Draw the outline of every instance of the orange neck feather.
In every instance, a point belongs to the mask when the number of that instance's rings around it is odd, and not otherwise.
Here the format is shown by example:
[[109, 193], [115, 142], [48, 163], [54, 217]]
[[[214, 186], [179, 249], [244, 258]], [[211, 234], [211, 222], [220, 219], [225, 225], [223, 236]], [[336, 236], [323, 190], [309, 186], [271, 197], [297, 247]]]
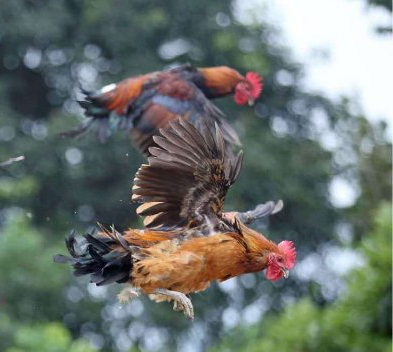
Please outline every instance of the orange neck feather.
[[243, 224], [240, 224], [241, 230], [244, 237], [246, 243], [250, 251], [251, 252], [255, 252], [259, 253], [266, 252], [280, 252], [278, 246], [273, 242], [269, 240], [261, 234], [249, 228]]
[[216, 94], [216, 96], [224, 96], [233, 93], [237, 84], [241, 81], [245, 79], [239, 72], [231, 68], [224, 66], [214, 67], [200, 68], [198, 69], [201, 73], [204, 79], [205, 86]]

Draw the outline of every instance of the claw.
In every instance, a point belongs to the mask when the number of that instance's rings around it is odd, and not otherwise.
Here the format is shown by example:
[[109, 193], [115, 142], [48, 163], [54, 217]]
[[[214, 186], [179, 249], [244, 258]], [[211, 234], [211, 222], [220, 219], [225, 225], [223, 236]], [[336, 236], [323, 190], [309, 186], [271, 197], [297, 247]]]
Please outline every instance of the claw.
[[192, 320], [193, 320], [194, 316], [193, 306], [190, 299], [185, 296], [178, 300], [174, 300], [174, 304], [173, 309], [175, 311], [183, 311], [186, 316]]
[[173, 309], [176, 311], [183, 311], [186, 316], [193, 321], [194, 317], [194, 311], [192, 303], [190, 299], [184, 294], [180, 292], [168, 290], [166, 289], [157, 289], [155, 292], [156, 295], [166, 296], [169, 299], [174, 301], [174, 304]]
[[133, 287], [128, 287], [126, 288], [125, 288], [119, 293], [117, 297], [120, 303], [125, 303], [132, 299], [133, 299], [139, 296], [139, 290]]
[[174, 302], [173, 309], [175, 311], [182, 311], [182, 308], [178, 302], [178, 301], [175, 300]]

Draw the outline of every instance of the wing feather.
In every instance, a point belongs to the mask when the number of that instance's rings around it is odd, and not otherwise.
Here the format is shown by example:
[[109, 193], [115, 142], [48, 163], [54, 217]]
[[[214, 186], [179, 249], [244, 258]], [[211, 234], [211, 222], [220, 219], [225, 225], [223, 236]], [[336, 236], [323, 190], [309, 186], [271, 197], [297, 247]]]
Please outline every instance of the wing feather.
[[215, 130], [211, 130], [206, 123], [202, 122], [199, 130], [183, 118], [170, 122], [169, 127], [164, 130], [160, 130], [161, 136], [154, 136], [157, 147], [149, 148], [151, 155], [148, 159], [148, 163], [141, 166], [135, 176], [132, 199], [141, 203], [137, 210], [138, 215], [145, 216], [144, 224], [149, 228], [159, 230], [186, 226], [190, 229], [211, 224], [217, 224], [223, 221], [221, 214], [225, 196], [229, 188], [235, 181], [240, 171], [242, 162], [242, 151], [235, 157], [225, 154], [226, 142], [218, 124], [215, 125]]

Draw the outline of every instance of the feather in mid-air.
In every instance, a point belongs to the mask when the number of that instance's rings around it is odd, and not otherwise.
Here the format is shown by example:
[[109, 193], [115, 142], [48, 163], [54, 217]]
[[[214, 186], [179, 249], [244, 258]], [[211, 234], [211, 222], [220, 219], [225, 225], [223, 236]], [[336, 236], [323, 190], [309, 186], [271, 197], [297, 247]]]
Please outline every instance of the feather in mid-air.
[[148, 148], [154, 144], [152, 137], [158, 134], [159, 128], [165, 128], [170, 121], [183, 117], [199, 129], [203, 121], [211, 128], [217, 123], [229, 148], [233, 145], [241, 145], [236, 132], [225, 120], [222, 112], [209, 100], [233, 94], [235, 103], [239, 105], [252, 104], [260, 96], [262, 88], [262, 79], [256, 72], [249, 72], [244, 76], [234, 69], [225, 66], [202, 68], [196, 68], [189, 63], [166, 71], [159, 71], [129, 78], [115, 84], [110, 84], [95, 92], [84, 91], [86, 98], [80, 103], [89, 119], [74, 130], [61, 133], [66, 136], [79, 136], [89, 129], [95, 130], [100, 141], [104, 140], [117, 130], [125, 130], [130, 136], [136, 148], [145, 155], [149, 155]]
[[90, 274], [91, 282], [101, 286], [115, 282], [129, 284], [119, 295], [121, 302], [143, 293], [156, 301], [173, 301], [175, 310], [183, 311], [191, 319], [194, 315], [192, 302], [186, 295], [205, 290], [213, 280], [222, 281], [239, 275], [265, 270], [267, 280], [275, 281], [286, 276], [296, 261], [296, 252], [293, 242], [285, 240], [277, 244], [245, 225], [257, 218], [277, 212], [282, 208], [282, 202], [261, 204], [254, 210], [246, 213], [222, 212], [226, 194], [240, 172], [242, 164], [242, 151], [235, 157], [225, 153], [225, 137], [217, 123], [213, 130], [208, 123], [202, 122], [199, 130], [182, 118], [171, 122], [167, 128], [160, 130], [161, 135], [153, 137], [157, 146], [149, 149], [148, 163], [141, 166], [135, 176], [132, 199], [141, 203], [136, 212], [144, 218], [145, 230], [130, 229], [121, 234], [114, 229], [102, 231], [96, 235], [86, 234], [83, 241], [77, 241], [72, 234], [66, 241], [71, 257], [59, 255], [54, 258], [56, 262], [73, 264], [75, 276]]

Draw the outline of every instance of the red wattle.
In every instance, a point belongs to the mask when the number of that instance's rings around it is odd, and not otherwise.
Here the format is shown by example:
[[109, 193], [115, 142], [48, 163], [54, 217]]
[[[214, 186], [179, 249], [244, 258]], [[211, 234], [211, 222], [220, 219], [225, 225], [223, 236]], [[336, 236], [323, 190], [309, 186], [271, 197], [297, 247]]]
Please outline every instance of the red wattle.
[[277, 265], [273, 264], [270, 264], [267, 268], [265, 274], [265, 276], [268, 280], [275, 281], [279, 280], [282, 276], [282, 272], [281, 268]]
[[234, 99], [235, 103], [239, 105], [246, 105], [248, 102], [248, 96], [243, 90], [239, 89], [235, 91]]

